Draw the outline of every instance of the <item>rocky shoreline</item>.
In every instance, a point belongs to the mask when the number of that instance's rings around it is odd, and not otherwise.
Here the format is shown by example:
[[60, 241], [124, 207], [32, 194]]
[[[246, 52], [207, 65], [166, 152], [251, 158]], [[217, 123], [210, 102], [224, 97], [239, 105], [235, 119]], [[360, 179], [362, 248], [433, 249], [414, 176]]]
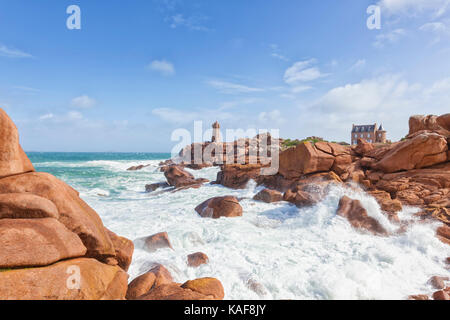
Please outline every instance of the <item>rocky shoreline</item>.
[[[78, 192], [62, 181], [47, 173], [37, 172], [20, 146], [17, 128], [5, 112], [0, 108], [0, 296], [0, 300], [123, 300], [134, 295], [129, 294], [127, 271], [131, 263], [135, 244], [130, 240], [115, 234], [104, 226], [99, 215], [80, 198]], [[162, 278], [158, 272], [156, 279], [153, 283], [147, 277], [145, 290], [140, 292], [146, 295], [135, 298], [150, 300], [167, 299], [223, 299], [223, 288], [219, 281], [213, 278], [199, 279], [180, 284], [174, 283], [167, 270]]]
[[[149, 252], [173, 248], [167, 233], [162, 232], [132, 241], [116, 234], [106, 228], [98, 214], [81, 199], [77, 191], [52, 175], [36, 171], [20, 146], [17, 128], [5, 112], [0, 108], [0, 243], [2, 247], [0, 254], [0, 299], [53, 300], [67, 299], [108, 300], [222, 300], [226, 294], [220, 280], [208, 277], [177, 283], [163, 265], [157, 264], [128, 283], [128, 269], [132, 261], [135, 245]], [[322, 141], [313, 143], [306, 141], [285, 150], [281, 149], [281, 140], [265, 141], [271, 136], [263, 135], [231, 144], [239, 147], [232, 156], [234, 164], [222, 164], [221, 159], [227, 155], [226, 144], [214, 143], [214, 161], [202, 162], [169, 160], [159, 165], [167, 180], [146, 186], [146, 192], [168, 191], [174, 192], [191, 188], [198, 189], [208, 183], [220, 184], [228, 188], [243, 189], [251, 179], [265, 188], [254, 196], [254, 200], [270, 203], [286, 201], [300, 208], [314, 205], [321, 201], [333, 185], [361, 189], [376, 199], [382, 211], [397, 228], [394, 233], [403, 233], [411, 224], [426, 220], [439, 221], [443, 224], [437, 230], [436, 237], [450, 246], [450, 114], [439, 116], [414, 116], [410, 118], [408, 134], [404, 140], [390, 144], [372, 144], [360, 139], [355, 147]], [[345, 196], [340, 199], [336, 214], [346, 219], [354, 229], [380, 237], [390, 237], [394, 231], [387, 230], [375, 219], [370, 216], [360, 201]], [[209, 198], [193, 208], [201, 218], [209, 219], [230, 218], [237, 219], [245, 214], [238, 198], [231, 196]], [[443, 275], [435, 275], [429, 281], [435, 292], [429, 295], [411, 293], [410, 299], [423, 300], [450, 300], [449, 278]], [[220, 166], [216, 181], [196, 178], [184, 168], [201, 169], [210, 166]], [[280, 150], [278, 174], [265, 176], [261, 170], [271, 165], [271, 152], [265, 149], [260, 157], [261, 146]], [[186, 264], [192, 269], [208, 263], [210, 258], [200, 251], [186, 256]], [[401, 220], [397, 214], [406, 206], [413, 206], [421, 209], [416, 215], [420, 221]], [[180, 151], [180, 157], [194, 154], [194, 144]], [[256, 290], [263, 290], [257, 282], [247, 284]], [[450, 257], [442, 257], [442, 264], [450, 265]], [[206, 150], [213, 143], [203, 143], [199, 150]], [[132, 171], [144, 169], [144, 164], [128, 169]]]

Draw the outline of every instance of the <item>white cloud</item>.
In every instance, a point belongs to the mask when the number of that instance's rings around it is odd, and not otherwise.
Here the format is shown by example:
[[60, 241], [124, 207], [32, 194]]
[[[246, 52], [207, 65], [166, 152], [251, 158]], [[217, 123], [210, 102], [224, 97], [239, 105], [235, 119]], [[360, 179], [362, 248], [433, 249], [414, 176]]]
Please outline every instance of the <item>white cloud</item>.
[[170, 76], [175, 74], [175, 68], [173, 64], [165, 60], [154, 60], [149, 64], [148, 68], [151, 70], [158, 72], [164, 76]]
[[433, 44], [437, 43], [441, 41], [441, 37], [446, 37], [450, 36], [450, 25], [448, 21], [445, 23], [441, 21], [436, 21], [438, 22], [431, 22], [423, 24], [419, 29], [420, 30], [426, 32], [428, 32], [435, 35], [434, 39], [432, 40], [431, 44]]
[[72, 99], [71, 102], [71, 106], [74, 107], [81, 108], [85, 109], [93, 107], [96, 105], [96, 100], [86, 95], [83, 95]]
[[379, 77], [368, 79], [338, 87], [330, 90], [320, 98], [302, 109], [302, 118], [308, 119], [312, 131], [316, 125], [321, 125], [322, 131], [327, 132], [333, 132], [337, 135], [336, 139], [348, 139], [347, 134], [352, 123], [368, 124], [382, 122], [388, 132], [389, 138], [395, 140], [405, 136], [408, 131], [408, 118], [415, 114], [447, 114], [450, 103], [450, 77], [435, 82], [430, 84], [410, 83], [400, 75], [384, 75]]
[[258, 120], [263, 123], [267, 123], [272, 125], [275, 124], [279, 125], [285, 122], [285, 119], [281, 116], [281, 112], [277, 109], [275, 109], [273, 110], [268, 112], [264, 111], [258, 114]]
[[261, 92], [265, 90], [261, 88], [251, 87], [239, 84], [218, 80], [212, 80], [207, 82], [207, 84], [219, 90], [220, 92], [228, 94], [233, 94], [250, 93]]
[[54, 114], [52, 113], [47, 113], [49, 114], [45, 114], [39, 117], [39, 120], [46, 120], [54, 118]]
[[2, 56], [12, 58], [32, 58], [34, 57], [30, 54], [25, 52], [18, 49], [13, 48], [5, 46], [0, 44], [0, 56]]
[[402, 15], [415, 16], [427, 12], [431, 12], [435, 16], [441, 16], [447, 12], [450, 8], [450, 0], [382, 0], [378, 2], [382, 8], [382, 12], [385, 12], [389, 15]]
[[71, 111], [67, 114], [67, 118], [70, 120], [79, 120], [83, 119], [83, 115], [80, 112], [76, 111]]
[[388, 43], [392, 44], [398, 42], [402, 37], [406, 35], [406, 31], [402, 28], [398, 28], [398, 29], [393, 30], [386, 33], [383, 33], [376, 36], [375, 41], [373, 45], [378, 48], [382, 48], [383, 47]]
[[220, 112], [220, 110], [207, 110], [191, 111], [183, 110], [172, 108], [156, 108], [152, 110], [152, 114], [159, 117], [166, 122], [176, 125], [184, 125], [193, 123], [195, 121], [203, 121], [207, 124], [212, 123], [216, 120], [222, 120], [236, 118], [236, 116], [226, 112]]
[[327, 76], [327, 74], [324, 74], [316, 67], [311, 66], [317, 62], [314, 58], [309, 60], [301, 61], [295, 63], [289, 68], [285, 72], [284, 76], [284, 80], [287, 84], [294, 85], [301, 82], [307, 82], [311, 81]]
[[202, 24], [208, 19], [208, 18], [204, 16], [194, 16], [186, 17], [182, 14], [176, 14], [166, 19], [170, 22], [170, 27], [174, 29], [180, 27], [185, 27], [191, 30], [198, 31], [209, 31], [210, 29]]
[[312, 87], [310, 86], [294, 86], [296, 87], [292, 87], [291, 90], [292, 93], [301, 93], [312, 89]]
[[366, 63], [366, 60], [364, 59], [359, 59], [359, 60], [354, 63], [356, 64], [353, 64], [350, 68], [351, 71], [360, 69], [364, 67], [365, 67]]

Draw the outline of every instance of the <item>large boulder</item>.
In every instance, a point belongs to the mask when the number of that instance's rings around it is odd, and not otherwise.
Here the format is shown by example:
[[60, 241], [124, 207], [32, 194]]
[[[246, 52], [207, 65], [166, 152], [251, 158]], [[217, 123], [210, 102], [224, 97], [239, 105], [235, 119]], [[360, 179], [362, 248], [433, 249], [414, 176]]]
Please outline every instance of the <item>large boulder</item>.
[[369, 216], [366, 210], [362, 205], [359, 200], [350, 199], [349, 197], [343, 196], [340, 200], [337, 212], [337, 215], [341, 216], [347, 219], [354, 228], [360, 229], [364, 229], [374, 234], [381, 235], [386, 235], [387, 232], [381, 225], [377, 220]]
[[146, 294], [139, 297], [138, 300], [199, 300], [213, 300], [213, 296], [209, 295], [207, 296], [192, 290], [182, 288], [179, 284], [173, 283], [168, 283], [170, 284], [165, 284], [151, 290]]
[[360, 137], [357, 141], [357, 144], [353, 149], [355, 153], [361, 156], [364, 156], [373, 150], [374, 150], [374, 145], [361, 138]]
[[187, 256], [187, 262], [188, 266], [193, 267], [198, 267], [201, 265], [206, 264], [210, 261], [209, 260], [208, 256], [204, 253], [200, 252], [196, 252]]
[[255, 200], [260, 201], [268, 203], [278, 202], [283, 200], [283, 196], [281, 192], [275, 190], [267, 189], [263, 189], [252, 198]]
[[305, 174], [329, 171], [333, 166], [335, 159], [334, 155], [324, 151], [324, 148], [317, 148], [309, 142], [304, 142], [293, 148], [287, 149], [280, 154], [280, 165], [279, 170], [280, 174], [289, 179], [298, 178]]
[[203, 183], [208, 182], [206, 179], [195, 179], [193, 175], [185, 170], [181, 167], [176, 165], [172, 165], [165, 169], [164, 170], [164, 174], [166, 178], [169, 185], [176, 188], [193, 187], [200, 187]]
[[18, 131], [15, 125], [3, 109], [0, 108], [0, 178], [12, 175], [34, 171], [34, 168], [30, 161], [21, 147], [19, 143], [19, 136]]
[[181, 286], [182, 288], [191, 290], [207, 296], [213, 296], [217, 300], [223, 300], [224, 296], [224, 289], [220, 281], [214, 278], [203, 278], [199, 279], [193, 280], [188, 281]]
[[127, 275], [122, 269], [117, 266], [111, 266], [101, 263], [94, 259], [84, 258], [66, 260], [46, 267], [6, 270], [0, 270], [0, 296], [2, 299], [21, 300], [121, 300], [125, 298], [127, 287]]
[[115, 257], [117, 260], [118, 264], [123, 270], [127, 271], [132, 261], [132, 257], [134, 252], [134, 243], [130, 240], [124, 237], [119, 236], [113, 232], [107, 229], [107, 232], [114, 245], [116, 255]]
[[0, 242], [1, 246], [0, 255], [0, 268], [24, 267], [35, 266], [43, 266], [48, 265], [63, 259], [85, 256], [86, 248], [78, 236], [69, 230], [57, 220], [52, 218], [44, 218], [42, 219], [0, 219]]
[[450, 113], [448, 113], [443, 115], [442, 115], [437, 118], [436, 121], [439, 126], [444, 129], [448, 131], [450, 131]]
[[445, 114], [439, 117], [435, 115], [415, 115], [410, 117], [409, 122], [409, 132], [408, 137], [412, 137], [415, 134], [421, 132], [434, 132], [443, 135], [449, 135], [449, 124], [450, 114]]
[[447, 155], [448, 147], [446, 138], [436, 133], [420, 133], [413, 138], [402, 142], [388, 152], [375, 166], [376, 169], [386, 173], [391, 173], [406, 170], [418, 169], [432, 166], [447, 161]]
[[155, 265], [152, 269], [136, 278], [129, 284], [127, 294], [126, 296], [127, 300], [134, 300], [139, 298], [151, 290], [163, 285], [172, 283], [173, 279], [170, 273], [164, 266], [160, 265]]
[[167, 248], [173, 249], [167, 232], [161, 232], [147, 237], [143, 239], [144, 241], [144, 249], [150, 252], [154, 252], [160, 249]]
[[48, 173], [31, 172], [0, 179], [0, 194], [13, 193], [27, 193], [36, 195], [49, 200], [55, 204], [59, 213], [59, 221], [64, 224], [67, 228], [75, 233], [80, 237], [87, 249], [87, 256], [95, 258], [102, 259], [106, 257], [115, 256], [115, 250], [111, 240], [98, 214], [80, 198], [77, 191]]
[[225, 196], [223, 197], [217, 197], [206, 200], [195, 208], [196, 212], [201, 216], [216, 219], [222, 217], [235, 217], [242, 216], [243, 210], [237, 198], [232, 196]]
[[255, 180], [259, 178], [262, 170], [263, 166], [259, 164], [249, 164], [245, 165], [237, 164], [231, 164], [227, 165], [223, 165], [220, 172], [218, 172], [217, 176], [216, 183], [221, 184], [226, 187], [234, 189], [244, 189], [249, 181], [252, 179]]
[[296, 205], [298, 207], [303, 207], [315, 205], [320, 199], [320, 195], [317, 193], [313, 192], [309, 192], [303, 189], [304, 188], [294, 187], [293, 189], [287, 190], [283, 196], [283, 200], [291, 203]]
[[58, 219], [59, 217], [58, 209], [52, 201], [29, 193], [7, 193], [5, 194], [0, 194], [0, 219], [10, 218], [14, 218], [18, 219], [22, 218], [26, 219], [37, 218], [53, 218]]

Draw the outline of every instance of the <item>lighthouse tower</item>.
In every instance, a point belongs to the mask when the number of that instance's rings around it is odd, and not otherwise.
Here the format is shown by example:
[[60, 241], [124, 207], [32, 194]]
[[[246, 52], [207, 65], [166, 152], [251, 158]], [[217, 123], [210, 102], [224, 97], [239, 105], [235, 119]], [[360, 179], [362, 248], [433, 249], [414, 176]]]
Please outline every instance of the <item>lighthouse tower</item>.
[[217, 120], [212, 126], [213, 130], [212, 136], [212, 140], [211, 141], [216, 143], [220, 143], [221, 141], [220, 129], [220, 125]]

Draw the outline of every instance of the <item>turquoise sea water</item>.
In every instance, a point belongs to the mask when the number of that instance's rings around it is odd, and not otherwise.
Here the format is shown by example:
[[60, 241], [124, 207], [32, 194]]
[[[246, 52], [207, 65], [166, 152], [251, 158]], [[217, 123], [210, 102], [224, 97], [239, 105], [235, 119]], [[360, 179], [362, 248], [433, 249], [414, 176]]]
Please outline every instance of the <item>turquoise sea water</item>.
[[[232, 190], [216, 184], [205, 184], [200, 188], [173, 192], [169, 189], [149, 193], [145, 192], [145, 184], [166, 181], [159, 169], [160, 161], [169, 158], [170, 154], [144, 153], [47, 153], [29, 152], [28, 156], [37, 170], [51, 173], [79, 191], [81, 197], [100, 215], [105, 226], [111, 230], [134, 241], [136, 247], [129, 271], [130, 280], [150, 269], [153, 264], [160, 263], [168, 268], [176, 282], [205, 277], [216, 277], [223, 283], [227, 299], [405, 299], [408, 295], [432, 292], [427, 280], [434, 275], [448, 275], [442, 258], [450, 256], [450, 249], [435, 237], [436, 224], [413, 223], [405, 233], [384, 237], [379, 237], [352, 229], [347, 220], [335, 215], [339, 200], [344, 195], [360, 200], [370, 215], [375, 218], [390, 232], [399, 227], [392, 225], [381, 211], [376, 201], [362, 191], [341, 187], [331, 188], [327, 196], [314, 207], [299, 208], [284, 202], [268, 204], [253, 200], [253, 196], [263, 188], [251, 181], [244, 190]], [[197, 205], [211, 197], [232, 195], [242, 199], [243, 216], [238, 218], [204, 219], [194, 211]], [[166, 231], [175, 250], [163, 249], [148, 253], [137, 239]], [[186, 255], [201, 251], [209, 256], [209, 263], [198, 268], [189, 268], [186, 263]], [[198, 178], [215, 180], [219, 169], [212, 166], [198, 171], [188, 170]], [[399, 215], [401, 219], [411, 219], [415, 208], [407, 208]], [[126, 171], [129, 167], [142, 164], [149, 166], [139, 171]], [[261, 284], [255, 292], [248, 282]]]

